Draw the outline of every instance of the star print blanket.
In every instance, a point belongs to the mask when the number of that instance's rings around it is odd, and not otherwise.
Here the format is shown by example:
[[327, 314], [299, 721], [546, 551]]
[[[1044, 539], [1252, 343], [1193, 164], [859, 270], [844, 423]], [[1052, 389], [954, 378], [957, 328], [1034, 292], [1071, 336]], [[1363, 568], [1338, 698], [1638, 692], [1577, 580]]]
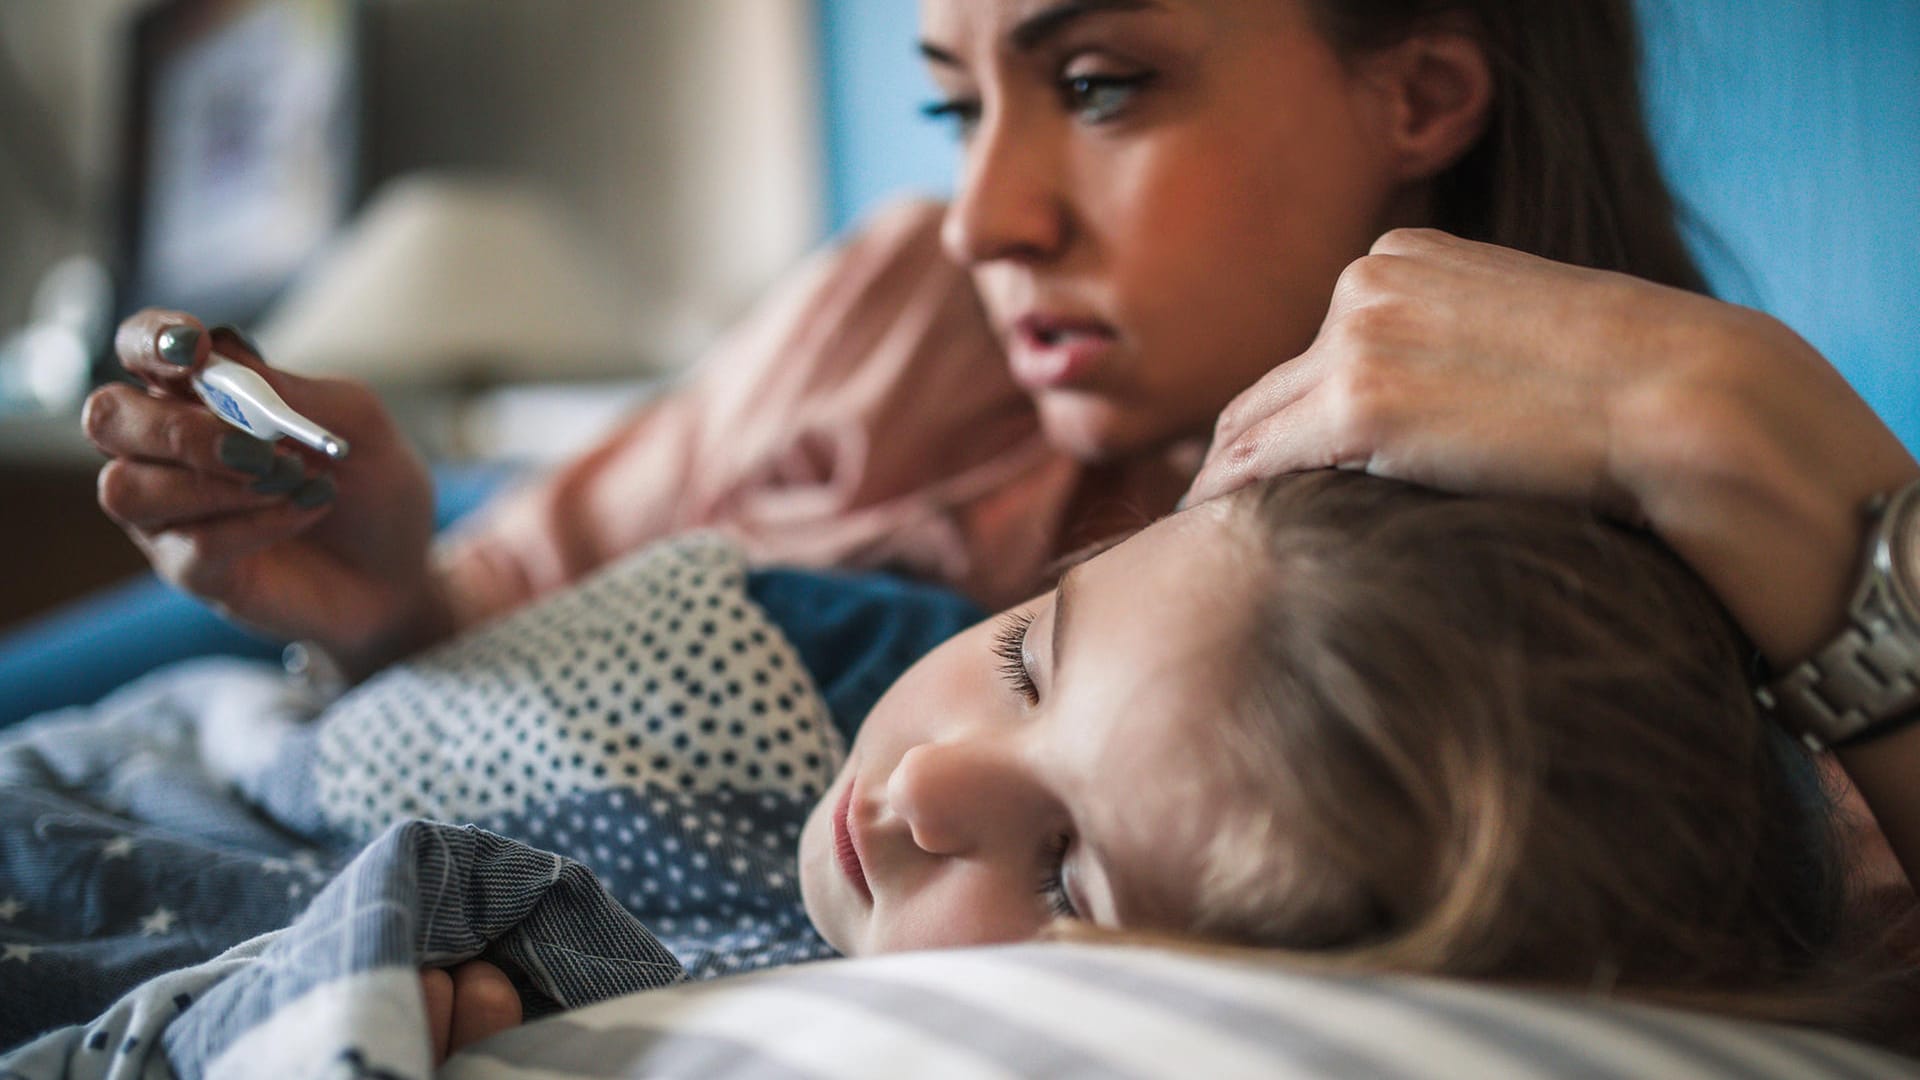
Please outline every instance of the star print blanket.
[[[430, 1053], [416, 971], [483, 956], [509, 971], [531, 1017], [669, 983], [830, 955], [799, 905], [794, 852], [801, 823], [838, 768], [844, 740], [829, 713], [859, 712], [912, 657], [977, 614], [951, 597], [892, 589], [870, 596], [893, 622], [853, 610], [847, 589], [762, 581], [756, 595], [736, 551], [712, 537], [694, 537], [642, 551], [568, 592], [390, 670], [328, 704], [262, 666], [211, 660], [157, 673], [89, 709], [52, 714], [0, 735], [0, 1050], [0, 1077], [428, 1075]], [[791, 642], [779, 623], [809, 623]]]

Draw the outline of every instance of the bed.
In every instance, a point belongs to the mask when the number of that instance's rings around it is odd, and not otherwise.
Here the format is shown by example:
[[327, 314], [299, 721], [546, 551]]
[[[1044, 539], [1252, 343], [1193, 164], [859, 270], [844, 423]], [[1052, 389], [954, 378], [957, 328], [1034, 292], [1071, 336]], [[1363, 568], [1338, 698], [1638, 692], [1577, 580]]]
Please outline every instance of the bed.
[[[837, 717], [862, 717], [881, 688], [865, 665], [802, 656], [767, 612], [839, 610], [794, 640], [900, 637], [878, 612], [940, 637], [978, 614], [946, 593], [886, 578], [853, 604], [850, 582], [755, 570], [721, 537], [691, 535], [631, 554], [581, 584], [391, 668], [335, 700], [261, 662], [210, 659], [163, 670], [92, 705], [43, 716], [0, 736], [0, 1049], [31, 1039], [0, 1062], [6, 1080], [127, 1075], [426, 1077], [432, 1070], [417, 971], [484, 957], [511, 973], [532, 1022], [468, 1049], [444, 1069], [451, 1077], [788, 1076], [1862, 1077], [1920, 1075], [1920, 1064], [1827, 1036], [1583, 998], [1422, 980], [1308, 972], [1276, 962], [1138, 946], [1044, 943], [836, 960], [799, 917], [790, 859], [799, 824], [845, 752]], [[690, 776], [639, 731], [687, 701], [679, 672], [641, 680], [618, 699], [630, 741], [567, 736], [607, 690], [594, 670], [688, 610], [714, 610], [720, 636], [758, 641], [771, 659], [748, 667], [796, 672], [792, 729], [793, 781]], [[752, 710], [745, 698], [683, 714], [713, 739]], [[466, 756], [472, 747], [509, 766], [492, 782]], [[524, 675], [551, 656], [573, 665], [554, 681]], [[560, 780], [503, 798], [520, 775]], [[565, 737], [571, 762], [552, 756], [545, 739]]]

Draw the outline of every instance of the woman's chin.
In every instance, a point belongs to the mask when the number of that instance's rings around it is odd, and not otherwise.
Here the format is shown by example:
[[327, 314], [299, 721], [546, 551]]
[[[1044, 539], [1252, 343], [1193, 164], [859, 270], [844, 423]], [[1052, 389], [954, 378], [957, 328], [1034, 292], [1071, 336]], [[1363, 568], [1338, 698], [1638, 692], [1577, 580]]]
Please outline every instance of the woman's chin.
[[1167, 441], [1174, 433], [1162, 430], [1165, 421], [1140, 411], [1126, 408], [1105, 397], [1083, 392], [1043, 392], [1036, 400], [1043, 435], [1054, 448], [1085, 464], [1101, 465], [1147, 450]]

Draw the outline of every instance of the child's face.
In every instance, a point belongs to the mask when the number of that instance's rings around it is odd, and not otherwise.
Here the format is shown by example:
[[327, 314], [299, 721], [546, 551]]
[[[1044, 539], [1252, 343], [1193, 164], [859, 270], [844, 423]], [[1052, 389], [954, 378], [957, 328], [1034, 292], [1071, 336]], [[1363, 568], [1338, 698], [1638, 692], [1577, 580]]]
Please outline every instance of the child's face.
[[[800, 874], [807, 912], [828, 943], [848, 955], [1031, 939], [1065, 903], [1081, 917], [1109, 927], [1180, 929], [1189, 921], [1188, 898], [1207, 842], [1221, 824], [1248, 811], [1255, 796], [1228, 782], [1216, 742], [1228, 712], [1228, 672], [1251, 613], [1247, 545], [1235, 541], [1231, 504], [1223, 499], [1168, 518], [1070, 572], [1060, 589], [947, 641], [896, 681], [865, 722], [840, 775], [811, 814], [800, 840]], [[1007, 656], [996, 650], [999, 632], [1024, 626]], [[1022, 670], [1031, 678], [1032, 699], [1019, 680]]]
[[1402, 175], [1386, 134], [1396, 113], [1379, 80], [1341, 58], [1319, 34], [1303, 0], [1130, 0], [1124, 3], [1057, 3], [1044, 0], [921, 0], [921, 33], [932, 77], [963, 120], [963, 161], [945, 231], [949, 253], [969, 267], [1018, 379], [1036, 399], [1050, 442], [1087, 459], [1125, 453], [1174, 437], [1205, 434], [1221, 407], [1271, 368], [1303, 352], [1319, 328], [1340, 271], [1391, 225], [1420, 223], [1418, 186]]

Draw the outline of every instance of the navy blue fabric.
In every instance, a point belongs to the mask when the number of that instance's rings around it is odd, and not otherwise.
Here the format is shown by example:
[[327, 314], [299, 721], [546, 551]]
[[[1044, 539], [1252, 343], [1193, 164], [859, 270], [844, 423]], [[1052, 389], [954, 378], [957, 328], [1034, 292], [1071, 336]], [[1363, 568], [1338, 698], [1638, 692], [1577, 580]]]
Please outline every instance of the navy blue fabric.
[[[52, 708], [95, 702], [110, 691], [162, 666], [198, 656], [225, 656], [260, 659], [277, 658], [284, 644], [242, 631], [200, 603], [146, 574], [78, 601], [0, 636], [0, 729]], [[435, 471], [437, 524], [444, 527], [478, 505], [501, 484], [504, 474], [499, 468], [442, 468]]]
[[885, 574], [781, 569], [750, 571], [746, 591], [786, 633], [827, 702], [836, 726], [851, 744], [858, 727], [887, 687], [915, 661], [943, 641], [983, 618], [985, 612], [954, 591]]

